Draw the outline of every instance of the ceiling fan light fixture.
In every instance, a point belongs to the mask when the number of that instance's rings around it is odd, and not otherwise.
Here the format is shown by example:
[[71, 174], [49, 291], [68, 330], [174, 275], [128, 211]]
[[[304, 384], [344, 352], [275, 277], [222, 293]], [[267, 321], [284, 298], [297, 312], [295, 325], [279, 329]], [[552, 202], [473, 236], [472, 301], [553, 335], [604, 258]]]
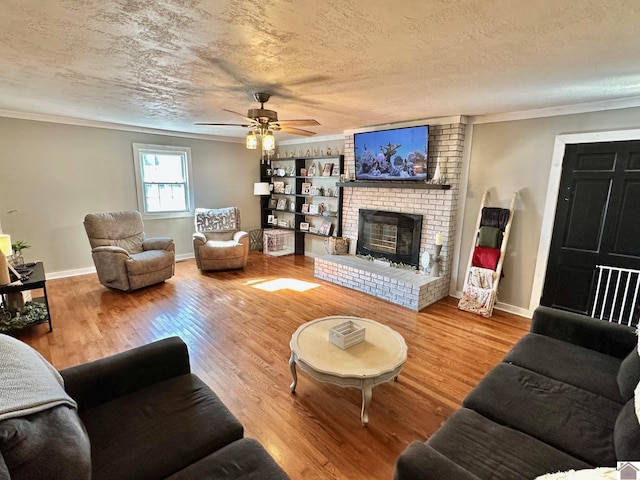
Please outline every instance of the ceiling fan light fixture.
[[271, 151], [275, 150], [275, 138], [272, 131], [268, 130], [262, 137], [262, 149], [265, 151]]
[[251, 131], [247, 134], [246, 139], [246, 148], [249, 149], [253, 150], [257, 149], [258, 141], [257, 137], [254, 131]]

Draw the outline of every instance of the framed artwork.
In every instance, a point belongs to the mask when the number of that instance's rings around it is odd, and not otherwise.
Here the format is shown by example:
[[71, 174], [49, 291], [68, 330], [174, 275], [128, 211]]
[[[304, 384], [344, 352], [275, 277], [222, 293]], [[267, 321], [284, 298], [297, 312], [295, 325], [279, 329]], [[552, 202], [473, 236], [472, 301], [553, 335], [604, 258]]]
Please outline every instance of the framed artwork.
[[331, 232], [331, 229], [333, 225], [330, 221], [325, 221], [321, 226], [320, 230], [320, 234], [329, 236]]
[[333, 163], [326, 162], [328, 163], [325, 163], [322, 174], [322, 176], [330, 176], [332, 172], [333, 167]]
[[302, 205], [301, 212], [304, 213], [309, 213], [309, 204], [306, 203]]
[[295, 201], [291, 201], [289, 206], [289, 210], [292, 212], [295, 212], [296, 210], [296, 206]]
[[319, 206], [320, 205], [313, 204], [309, 204], [309, 213], [314, 215], [318, 215], [320, 211]]
[[289, 228], [289, 222], [285, 220], [279, 220], [278, 222], [278, 226], [280, 227]]
[[273, 182], [274, 187], [273, 191], [275, 192], [273, 193], [284, 193], [284, 182], [277, 181], [279, 182]]
[[318, 231], [318, 228], [314, 227], [315, 226], [310, 226], [308, 231], [311, 233], [316, 233], [317, 235]]
[[270, 224], [274, 224], [275, 219], [274, 215], [270, 214], [267, 218], [267, 223]]
[[310, 193], [311, 185], [312, 187], [311, 183], [306, 183], [306, 182], [302, 184], [302, 186], [301, 193], [304, 195], [309, 195]]
[[301, 222], [300, 225], [300, 230], [307, 231], [309, 230], [310, 224], [306, 222]]
[[308, 172], [308, 176], [315, 176], [316, 174], [316, 167], [315, 163], [312, 163], [309, 167]]
[[309, 189], [309, 195], [315, 195], [317, 194], [317, 190], [315, 186], [311, 185]]
[[305, 168], [301, 168], [300, 173], [301, 176], [307, 176], [307, 169]]
[[284, 193], [287, 194], [291, 194], [292, 188], [293, 187], [289, 184], [286, 184], [284, 188]]
[[269, 198], [268, 204], [268, 208], [271, 209], [275, 209], [277, 206], [277, 199], [275, 198]]
[[287, 205], [287, 200], [283, 198], [282, 198], [278, 200], [277, 205], [277, 209], [280, 210], [285, 210]]
[[334, 176], [339, 176], [340, 174], [340, 168], [339, 164], [334, 164], [332, 170], [331, 175]]

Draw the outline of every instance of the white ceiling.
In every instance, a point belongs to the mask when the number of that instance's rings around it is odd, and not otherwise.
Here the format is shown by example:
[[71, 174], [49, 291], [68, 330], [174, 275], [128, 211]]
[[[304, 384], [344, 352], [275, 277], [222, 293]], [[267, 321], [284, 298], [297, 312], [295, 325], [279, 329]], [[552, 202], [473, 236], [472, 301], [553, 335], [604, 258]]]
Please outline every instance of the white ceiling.
[[[247, 129], [196, 127], [192, 123], [200, 121], [237, 123], [239, 118], [222, 110], [229, 109], [242, 113], [259, 106], [251, 95], [263, 90], [274, 95], [265, 107], [278, 111], [280, 119], [316, 118], [322, 126], [307, 128], [323, 136], [372, 125], [451, 115], [483, 115], [640, 97], [640, 3], [636, 0], [285, 0], [109, 0], [3, 0], [0, 9], [0, 114], [5, 115], [41, 114], [184, 132], [243, 137]], [[279, 132], [280, 139], [293, 138]]]

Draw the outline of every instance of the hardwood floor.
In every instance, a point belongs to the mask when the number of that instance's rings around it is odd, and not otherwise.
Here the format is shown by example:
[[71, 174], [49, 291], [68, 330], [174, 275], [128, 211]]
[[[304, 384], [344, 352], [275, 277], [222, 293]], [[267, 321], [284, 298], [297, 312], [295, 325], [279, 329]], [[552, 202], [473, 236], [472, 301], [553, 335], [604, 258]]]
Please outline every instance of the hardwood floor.
[[[426, 440], [459, 405], [470, 390], [530, 327], [527, 319], [497, 311], [489, 320], [457, 309], [457, 299], [447, 298], [418, 313], [346, 288], [314, 279], [312, 258], [296, 256], [272, 257], [252, 251], [246, 270], [202, 274], [191, 260], [176, 263], [176, 276], [164, 283], [131, 293], [112, 291], [100, 286], [94, 274], [46, 282], [53, 319], [53, 333], [44, 324], [25, 329], [17, 336], [36, 348], [59, 369], [98, 358], [175, 334], [183, 338], [189, 347], [193, 371], [211, 387], [245, 426], [245, 436], [257, 438], [293, 479], [391, 479], [396, 458], [411, 440]], [[290, 394], [289, 339], [299, 325], [314, 318], [342, 314], [371, 318], [389, 326], [403, 335], [409, 348], [408, 360], [398, 380], [374, 388], [368, 427], [360, 426], [361, 391], [316, 382], [299, 370], [296, 395]]]

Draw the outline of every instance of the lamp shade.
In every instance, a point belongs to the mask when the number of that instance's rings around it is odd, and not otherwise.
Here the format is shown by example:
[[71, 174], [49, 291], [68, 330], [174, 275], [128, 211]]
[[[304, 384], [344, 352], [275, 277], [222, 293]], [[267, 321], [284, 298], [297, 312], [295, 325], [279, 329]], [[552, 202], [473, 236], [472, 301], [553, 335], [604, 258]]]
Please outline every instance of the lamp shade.
[[246, 148], [249, 149], [257, 149], [258, 140], [256, 135], [255, 132], [251, 131], [247, 134], [246, 139]]
[[1, 251], [3, 255], [7, 256], [12, 254], [11, 239], [10, 235], [6, 234], [0, 234], [0, 251]]
[[270, 195], [270, 184], [266, 182], [262, 182], [258, 183], [254, 183], [254, 195]]
[[275, 148], [275, 138], [272, 131], [268, 130], [266, 134], [262, 136], [262, 150], [267, 151], [273, 151]]

